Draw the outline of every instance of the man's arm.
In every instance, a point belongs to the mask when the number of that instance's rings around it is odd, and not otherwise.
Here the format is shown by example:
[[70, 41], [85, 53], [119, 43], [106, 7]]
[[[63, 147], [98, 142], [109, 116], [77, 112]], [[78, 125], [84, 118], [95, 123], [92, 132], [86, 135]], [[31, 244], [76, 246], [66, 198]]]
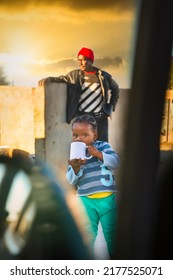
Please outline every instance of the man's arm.
[[114, 111], [119, 98], [119, 87], [117, 83], [112, 79], [112, 76], [110, 79], [110, 85], [111, 95], [110, 102], [113, 106], [113, 111]]
[[43, 86], [45, 84], [52, 83], [50, 82], [65, 83], [70, 83], [75, 84], [78, 80], [78, 72], [80, 71], [76, 70], [74, 70], [70, 71], [67, 75], [63, 75], [56, 77], [48, 77], [40, 80], [38, 83], [39, 86]]
[[38, 83], [39, 86], [44, 86], [46, 84], [55, 82], [60, 83], [67, 83], [68, 81], [68, 80], [67, 76], [62, 76], [64, 75], [57, 77], [49, 77], [39, 80]]

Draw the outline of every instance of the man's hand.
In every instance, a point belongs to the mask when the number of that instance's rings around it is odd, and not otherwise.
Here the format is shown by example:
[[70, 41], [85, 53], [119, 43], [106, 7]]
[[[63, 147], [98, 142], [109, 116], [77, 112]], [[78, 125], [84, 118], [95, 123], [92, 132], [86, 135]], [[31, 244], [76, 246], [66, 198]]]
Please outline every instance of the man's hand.
[[38, 86], [44, 86], [46, 84], [50, 83], [52, 81], [52, 77], [47, 77], [49, 78], [45, 78], [38, 81]]

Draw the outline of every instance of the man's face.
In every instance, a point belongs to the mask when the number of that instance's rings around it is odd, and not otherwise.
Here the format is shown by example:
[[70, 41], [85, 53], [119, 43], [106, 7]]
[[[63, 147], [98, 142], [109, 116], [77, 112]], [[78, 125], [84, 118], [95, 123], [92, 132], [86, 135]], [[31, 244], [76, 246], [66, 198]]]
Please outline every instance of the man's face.
[[91, 71], [92, 67], [92, 61], [87, 59], [82, 55], [79, 55], [78, 58], [79, 67], [81, 71]]

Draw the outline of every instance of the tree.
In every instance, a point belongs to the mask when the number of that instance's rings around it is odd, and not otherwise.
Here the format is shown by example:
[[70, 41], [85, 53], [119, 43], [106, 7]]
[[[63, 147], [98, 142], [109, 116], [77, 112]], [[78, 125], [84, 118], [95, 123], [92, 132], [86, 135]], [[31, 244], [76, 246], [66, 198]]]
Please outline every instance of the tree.
[[9, 85], [9, 82], [8, 82], [6, 77], [4, 73], [3, 67], [1, 65], [0, 67], [0, 86], [3, 85]]

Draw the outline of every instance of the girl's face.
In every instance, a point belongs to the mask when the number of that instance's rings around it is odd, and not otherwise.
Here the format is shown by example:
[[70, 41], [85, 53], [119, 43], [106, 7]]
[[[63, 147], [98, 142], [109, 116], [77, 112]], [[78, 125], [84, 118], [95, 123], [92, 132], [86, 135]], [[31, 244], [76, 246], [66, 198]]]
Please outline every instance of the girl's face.
[[84, 142], [87, 146], [89, 146], [93, 144], [97, 138], [97, 132], [93, 130], [91, 125], [87, 123], [74, 123], [72, 129], [73, 139], [74, 143], [76, 141]]

